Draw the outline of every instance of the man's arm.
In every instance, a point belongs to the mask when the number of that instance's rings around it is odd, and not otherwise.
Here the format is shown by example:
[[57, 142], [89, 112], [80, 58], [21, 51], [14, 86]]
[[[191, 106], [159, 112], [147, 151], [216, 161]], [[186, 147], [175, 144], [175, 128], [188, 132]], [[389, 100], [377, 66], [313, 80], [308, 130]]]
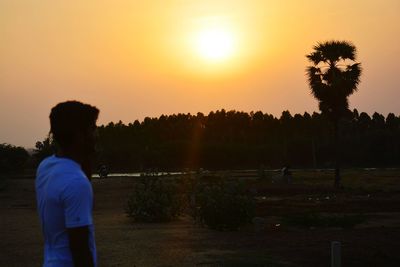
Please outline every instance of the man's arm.
[[68, 237], [69, 237], [70, 248], [74, 264], [75, 267], [94, 267], [94, 264], [92, 254], [89, 248], [89, 231], [88, 226], [82, 226], [84, 227], [67, 228]]

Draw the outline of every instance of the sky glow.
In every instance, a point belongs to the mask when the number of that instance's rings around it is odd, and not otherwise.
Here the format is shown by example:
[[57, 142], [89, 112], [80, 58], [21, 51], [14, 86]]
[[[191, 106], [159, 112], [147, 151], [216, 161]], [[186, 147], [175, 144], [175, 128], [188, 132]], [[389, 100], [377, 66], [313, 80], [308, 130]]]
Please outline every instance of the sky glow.
[[279, 0], [216, 0], [130, 1], [126, 0], [104, 1], [2, 0], [0, 4], [0, 124], [0, 142], [33, 147], [36, 141], [44, 139], [49, 129], [48, 117], [51, 107], [62, 101], [74, 99], [95, 105], [101, 110], [99, 124], [122, 120], [126, 123], [163, 114], [208, 112], [222, 108], [249, 112], [258, 110], [278, 116], [285, 110], [290, 110], [291, 114], [318, 111], [317, 103], [310, 95], [305, 73], [308, 63], [305, 57], [317, 42], [335, 39], [351, 41], [358, 49], [358, 61], [362, 63], [363, 71], [358, 92], [350, 97], [350, 106], [361, 111], [400, 114], [400, 107], [396, 100], [400, 98], [399, 62], [400, 48], [400, 1], [344, 0], [317, 1]]

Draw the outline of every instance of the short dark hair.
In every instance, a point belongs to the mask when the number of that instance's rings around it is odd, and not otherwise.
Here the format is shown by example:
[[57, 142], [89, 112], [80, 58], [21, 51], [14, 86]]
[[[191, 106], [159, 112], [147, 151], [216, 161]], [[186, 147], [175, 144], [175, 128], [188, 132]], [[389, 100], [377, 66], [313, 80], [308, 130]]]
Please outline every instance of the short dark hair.
[[50, 123], [51, 127], [50, 132], [52, 135], [55, 142], [62, 147], [68, 146], [73, 142], [74, 134], [75, 133], [83, 132], [91, 127], [95, 127], [96, 122], [98, 117], [99, 111], [96, 107], [76, 101], [67, 101], [58, 104], [52, 108], [50, 115]]

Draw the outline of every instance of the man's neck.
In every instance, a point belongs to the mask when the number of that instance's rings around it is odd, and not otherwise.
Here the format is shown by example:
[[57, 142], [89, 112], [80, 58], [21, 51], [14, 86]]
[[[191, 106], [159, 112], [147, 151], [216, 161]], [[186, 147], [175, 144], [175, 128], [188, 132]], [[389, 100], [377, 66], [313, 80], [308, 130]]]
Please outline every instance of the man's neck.
[[90, 181], [91, 179], [92, 172], [91, 167], [92, 167], [91, 160], [89, 156], [86, 156], [79, 152], [75, 150], [62, 149], [58, 149], [55, 155], [58, 157], [62, 157], [70, 159], [76, 162], [80, 165], [82, 170], [85, 174]]
[[74, 150], [68, 149], [58, 148], [55, 154], [57, 157], [61, 157], [66, 158], [73, 160], [79, 164], [81, 164], [83, 160], [83, 158], [80, 153], [79, 153]]

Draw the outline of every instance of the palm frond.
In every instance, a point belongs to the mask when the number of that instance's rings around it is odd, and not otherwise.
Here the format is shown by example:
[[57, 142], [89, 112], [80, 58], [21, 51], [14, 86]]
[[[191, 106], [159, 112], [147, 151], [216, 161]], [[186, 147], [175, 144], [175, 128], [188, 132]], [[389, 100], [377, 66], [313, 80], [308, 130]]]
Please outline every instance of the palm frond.
[[306, 56], [309, 60], [310, 61], [314, 63], [314, 65], [318, 65], [320, 62], [324, 61], [324, 58], [323, 58], [321, 53], [317, 51], [314, 52], [307, 55]]
[[355, 60], [356, 54], [356, 48], [351, 42], [345, 41], [340, 41], [332, 40], [334, 41], [329, 41], [322, 43], [318, 43], [315, 47], [314, 45], [314, 50], [322, 55], [323, 59], [325, 59], [321, 61], [335, 63], [340, 60], [345, 60], [347, 59], [351, 60]]
[[346, 95], [348, 96], [352, 94], [358, 90], [357, 86], [359, 85], [360, 81], [360, 76], [362, 71], [359, 63], [357, 63], [347, 67], [347, 69], [343, 74], [343, 78], [344, 82], [343, 89]]

